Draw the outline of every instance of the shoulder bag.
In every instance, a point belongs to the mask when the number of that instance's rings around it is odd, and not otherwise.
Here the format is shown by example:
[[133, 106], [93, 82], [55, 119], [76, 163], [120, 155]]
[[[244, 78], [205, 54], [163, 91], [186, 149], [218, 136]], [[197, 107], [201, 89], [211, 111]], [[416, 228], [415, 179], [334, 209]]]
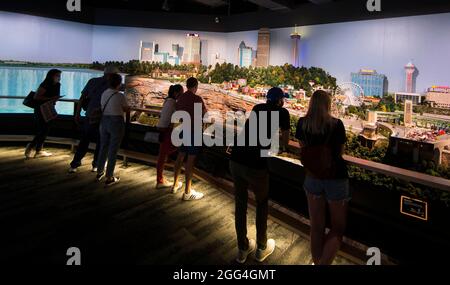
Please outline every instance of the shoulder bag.
[[114, 95], [118, 93], [117, 91], [110, 96], [106, 102], [104, 107], [102, 108], [97, 108], [90, 113], [92, 114], [89, 114], [89, 123], [92, 124], [99, 124], [103, 115], [104, 112], [109, 102]]

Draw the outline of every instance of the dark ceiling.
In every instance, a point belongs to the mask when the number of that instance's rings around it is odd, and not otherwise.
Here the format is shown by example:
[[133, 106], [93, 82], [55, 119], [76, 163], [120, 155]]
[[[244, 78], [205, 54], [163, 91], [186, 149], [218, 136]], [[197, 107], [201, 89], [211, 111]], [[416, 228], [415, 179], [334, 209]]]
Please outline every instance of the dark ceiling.
[[[261, 11], [266, 10], [274, 10], [278, 11], [295, 9], [299, 7], [303, 4], [312, 3], [321, 3], [341, 1], [343, 0], [81, 0], [82, 7], [90, 9], [111, 9], [132, 10], [158, 12], [185, 13], [192, 14], [223, 15], [221, 16]], [[65, 5], [68, 0], [22, 0], [16, 1], [1, 0], [1, 2], [11, 2], [18, 6], [30, 4], [30, 7], [34, 6], [46, 7], [53, 9], [52, 7]]]
[[[262, 7], [250, 1], [242, 0], [163, 0], [154, 0], [150, 1], [134, 0], [85, 0], [87, 6], [88, 5], [97, 8], [108, 8], [119, 9], [136, 10], [158, 12], [185, 13], [192, 14], [208, 14], [221, 15], [236, 14], [248, 12], [255, 12], [262, 8]], [[295, 2], [306, 2], [309, 0], [304, 0], [302, 1], [292, 1]]]
[[34, 15], [100, 25], [110, 25], [157, 28], [226, 32], [256, 29], [260, 27], [267, 27], [271, 28], [350, 21], [437, 13], [450, 12], [450, 0], [381, 0], [382, 12], [369, 12], [366, 7], [367, 0], [81, 0], [82, 12], [69, 12], [66, 8], [67, 0], [0, 0], [0, 10], [30, 14]]

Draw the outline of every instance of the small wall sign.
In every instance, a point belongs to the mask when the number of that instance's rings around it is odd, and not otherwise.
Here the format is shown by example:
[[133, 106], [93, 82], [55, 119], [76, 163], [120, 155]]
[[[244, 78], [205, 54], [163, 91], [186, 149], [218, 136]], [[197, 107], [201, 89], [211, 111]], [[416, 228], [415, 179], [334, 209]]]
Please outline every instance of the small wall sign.
[[424, 201], [406, 196], [401, 196], [400, 208], [400, 212], [405, 215], [406, 215], [419, 219], [427, 221], [428, 219], [428, 203]]

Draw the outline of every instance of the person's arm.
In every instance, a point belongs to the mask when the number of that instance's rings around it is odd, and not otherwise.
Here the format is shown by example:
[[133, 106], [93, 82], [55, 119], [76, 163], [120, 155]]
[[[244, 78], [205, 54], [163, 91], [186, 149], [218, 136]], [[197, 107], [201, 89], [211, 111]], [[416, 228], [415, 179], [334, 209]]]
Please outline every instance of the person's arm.
[[47, 99], [49, 99], [44, 96], [45, 92], [46, 94], [46, 89], [42, 87], [39, 87], [34, 96], [33, 99], [37, 101], [43, 101]]
[[290, 130], [281, 130], [280, 143], [280, 150], [282, 151], [286, 151], [288, 147], [289, 143], [290, 135]]
[[81, 94], [80, 98], [76, 107], [75, 113], [74, 115], [74, 119], [76, 123], [78, 123], [80, 122], [80, 118], [82, 106], [84, 102], [87, 98], [87, 92], [85, 92]]
[[338, 135], [337, 141], [339, 144], [339, 155], [341, 156], [344, 154], [345, 150], [345, 144], [347, 140], [346, 135], [345, 127], [342, 121], [340, 119], [337, 123], [337, 137]]
[[299, 146], [300, 148], [304, 147], [303, 138], [304, 140], [303, 135], [301, 123], [301, 119], [299, 119], [297, 123], [295, 137], [298, 141], [299, 142]]
[[45, 92], [46, 94], [46, 89], [43, 87], [39, 87], [33, 98], [34, 100], [39, 101], [45, 101], [56, 100], [60, 97], [59, 96], [49, 97], [44, 96]]
[[85, 100], [88, 100], [89, 95], [89, 91], [91, 88], [91, 84], [92, 86], [93, 79], [90, 79], [84, 87], [82, 91], [81, 90], [81, 95], [79, 100], [75, 111], [74, 118], [75, 121], [78, 125], [80, 122], [80, 118], [81, 110]]
[[171, 121], [172, 116], [176, 111], [176, 101], [174, 101], [169, 104], [168, 111], [167, 111], [169, 116], [168, 120], [169, 122], [168, 127], [172, 127], [172, 129], [174, 125]]
[[289, 112], [285, 109], [282, 110], [284, 110], [282, 114], [280, 129], [281, 129], [280, 144], [280, 151], [286, 151], [289, 144], [290, 136], [290, 116]]
[[128, 113], [129, 112], [131, 108], [128, 103], [126, 96], [123, 93], [122, 96], [122, 108], [125, 113]]
[[59, 96], [47, 97], [43, 95], [48, 91], [43, 87], [41, 85], [36, 92], [33, 98], [34, 100], [39, 101], [47, 101], [56, 100], [60, 97]]
[[202, 104], [202, 116], [204, 116], [208, 111], [205, 104], [203, 98], [201, 102]]

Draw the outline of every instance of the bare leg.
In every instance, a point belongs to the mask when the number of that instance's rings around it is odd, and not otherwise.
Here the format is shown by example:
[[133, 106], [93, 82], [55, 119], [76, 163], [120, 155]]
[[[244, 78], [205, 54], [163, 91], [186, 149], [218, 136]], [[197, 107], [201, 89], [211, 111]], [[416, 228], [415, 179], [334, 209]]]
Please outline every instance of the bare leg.
[[174, 168], [174, 182], [173, 187], [176, 187], [177, 183], [178, 185], [178, 180], [180, 173], [182, 164], [185, 157], [185, 153], [180, 152], [177, 157]]
[[326, 237], [326, 240], [323, 247], [323, 252], [319, 264], [328, 265], [332, 263], [341, 245], [343, 236], [345, 229], [346, 225], [348, 202], [346, 201], [329, 201], [328, 203], [330, 211], [331, 224], [331, 228]]
[[314, 264], [319, 264], [322, 254], [325, 235], [325, 228], [326, 206], [326, 199], [322, 196], [318, 196], [307, 194], [309, 214], [311, 227], [310, 234], [311, 251], [312, 257]]
[[188, 155], [187, 162], [186, 160], [185, 174], [186, 182], [185, 189], [185, 193], [186, 195], [190, 194], [192, 177], [193, 176], [193, 172], [196, 156], [197, 155]]

